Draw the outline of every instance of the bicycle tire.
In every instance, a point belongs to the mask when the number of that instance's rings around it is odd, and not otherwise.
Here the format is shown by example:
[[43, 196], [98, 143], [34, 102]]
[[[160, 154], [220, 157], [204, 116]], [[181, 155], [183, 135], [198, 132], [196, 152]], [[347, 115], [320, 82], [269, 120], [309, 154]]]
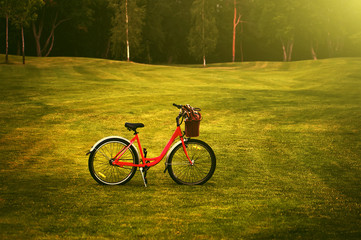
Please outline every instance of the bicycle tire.
[[182, 143], [180, 143], [172, 150], [167, 161], [169, 175], [176, 183], [186, 185], [200, 185], [205, 183], [211, 178], [215, 171], [216, 167], [216, 158], [214, 153], [211, 147], [206, 143], [200, 140], [194, 139], [189, 139], [184, 142], [187, 148], [188, 155], [192, 161], [193, 164], [190, 163], [185, 154], [183, 150]]
[[[136, 167], [129, 166], [125, 166], [121, 167], [116, 165], [111, 165], [110, 160], [126, 146], [130, 143], [125, 140], [116, 138], [111, 138], [103, 141], [96, 145], [91, 153], [89, 157], [88, 164], [89, 169], [90, 173], [94, 180], [100, 184], [107, 185], [115, 185], [124, 184], [131, 180], [136, 172]], [[118, 160], [126, 162], [132, 162], [135, 164], [139, 164], [139, 159], [138, 154], [134, 146], [131, 146], [123, 156]]]

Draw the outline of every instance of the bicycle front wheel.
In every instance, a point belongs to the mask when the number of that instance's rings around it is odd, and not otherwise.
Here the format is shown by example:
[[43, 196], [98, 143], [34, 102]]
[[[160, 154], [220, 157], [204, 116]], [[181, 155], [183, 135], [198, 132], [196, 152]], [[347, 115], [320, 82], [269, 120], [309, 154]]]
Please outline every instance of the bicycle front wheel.
[[168, 171], [171, 177], [175, 182], [179, 184], [190, 185], [198, 185], [206, 183], [212, 176], [215, 170], [216, 166], [216, 158], [214, 153], [212, 149], [209, 145], [202, 141], [194, 139], [188, 139], [185, 143], [188, 155], [191, 161], [189, 161], [184, 152], [182, 143], [178, 144], [170, 154], [167, 162], [168, 166]]
[[[136, 171], [136, 167], [128, 166], [124, 166], [122, 167], [112, 164], [113, 158], [126, 147], [129, 143], [123, 139], [111, 138], [112, 139], [107, 139], [97, 145], [91, 153], [89, 157], [88, 165], [90, 173], [94, 180], [101, 184], [109, 185], [113, 185], [124, 184], [130, 180], [134, 175]], [[118, 161], [125, 162], [131, 162], [138, 165], [139, 160], [137, 152], [132, 145], [123, 155]]]

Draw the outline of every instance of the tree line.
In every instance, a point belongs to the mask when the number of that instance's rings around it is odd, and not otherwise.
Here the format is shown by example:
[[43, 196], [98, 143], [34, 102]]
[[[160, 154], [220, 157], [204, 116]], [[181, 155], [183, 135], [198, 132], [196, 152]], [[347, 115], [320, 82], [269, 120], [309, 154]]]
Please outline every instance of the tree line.
[[41, 57], [54, 56], [71, 56], [105, 58], [151, 63], [197, 63], [243, 61], [265, 60], [286, 61], [346, 56], [361, 56], [361, 32], [360, 23], [361, 1], [357, 0], [192, 0], [48, 0], [0, 0], [0, 52], [5, 53], [6, 63], [8, 54], [22, 54], [25, 64], [25, 48], [27, 54]]

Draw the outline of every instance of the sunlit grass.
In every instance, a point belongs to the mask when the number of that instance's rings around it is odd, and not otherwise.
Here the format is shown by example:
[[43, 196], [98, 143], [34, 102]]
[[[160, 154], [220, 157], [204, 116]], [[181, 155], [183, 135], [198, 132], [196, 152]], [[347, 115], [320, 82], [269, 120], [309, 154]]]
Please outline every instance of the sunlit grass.
[[[335, 59], [289, 63], [261, 62], [214, 64], [207, 68], [199, 66], [156, 66], [96, 59], [68, 58], [28, 58], [24, 67], [18, 57], [10, 56], [11, 65], [0, 64], [0, 157], [1, 161], [0, 176], [0, 239], [29, 238], [52, 239], [150, 238], [155, 239], [184, 238], [274, 239], [356, 239], [360, 236], [361, 212], [360, 182], [361, 130], [361, 59]], [[149, 187], [144, 188], [139, 172], [124, 186], [107, 187], [98, 185], [89, 174], [85, 154], [96, 141], [105, 136], [119, 135], [130, 139], [133, 135], [123, 127], [125, 122], [142, 122], [147, 126], [139, 131], [143, 146], [147, 148], [150, 157], [159, 155], [174, 129], [177, 110], [171, 106], [173, 102], [180, 104], [188, 103], [202, 108], [201, 139], [209, 143], [217, 155], [217, 169], [212, 179], [203, 186], [179, 186], [165, 173], [163, 162], [150, 170], [148, 175]]]

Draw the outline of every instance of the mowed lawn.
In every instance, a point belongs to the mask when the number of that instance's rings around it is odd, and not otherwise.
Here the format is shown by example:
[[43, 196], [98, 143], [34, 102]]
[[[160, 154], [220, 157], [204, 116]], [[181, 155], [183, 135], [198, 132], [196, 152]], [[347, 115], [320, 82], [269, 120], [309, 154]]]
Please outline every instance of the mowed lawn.
[[[162, 66], [83, 58], [27, 58], [27, 64], [23, 66], [19, 57], [10, 56], [11, 65], [0, 64], [0, 239], [361, 239], [361, 58], [345, 58], [285, 63], [281, 62], [256, 62], [212, 64], [206, 68], [196, 65]], [[139, 131], [143, 147], [147, 148], [149, 157], [158, 156], [173, 132], [178, 111], [171, 103], [186, 104], [202, 108], [201, 138], [214, 149], [217, 159], [217, 166], [214, 176], [203, 186], [178, 186], [164, 171], [164, 161], [148, 171], [148, 188], [144, 187], [139, 170], [129, 184], [118, 186], [103, 186], [96, 183], [89, 174], [85, 153], [102, 137], [116, 135], [130, 139], [132, 135], [124, 126], [125, 122], [142, 122], [146, 126]]]

